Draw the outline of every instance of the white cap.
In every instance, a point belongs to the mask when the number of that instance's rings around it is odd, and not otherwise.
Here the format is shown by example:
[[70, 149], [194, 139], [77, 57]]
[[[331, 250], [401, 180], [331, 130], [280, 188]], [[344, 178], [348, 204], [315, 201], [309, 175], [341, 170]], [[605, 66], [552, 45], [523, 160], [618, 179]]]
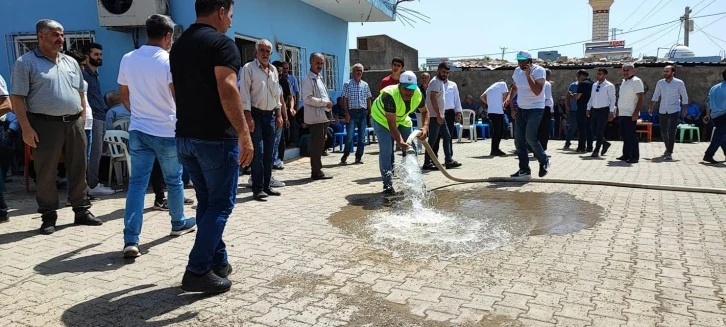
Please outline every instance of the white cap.
[[417, 82], [417, 78], [415, 74], [411, 71], [406, 71], [401, 74], [399, 78], [399, 82], [403, 87], [408, 89], [410, 90], [414, 90], [418, 87]]
[[517, 53], [516, 60], [525, 60], [532, 59], [531, 55], [528, 51], [524, 50]]

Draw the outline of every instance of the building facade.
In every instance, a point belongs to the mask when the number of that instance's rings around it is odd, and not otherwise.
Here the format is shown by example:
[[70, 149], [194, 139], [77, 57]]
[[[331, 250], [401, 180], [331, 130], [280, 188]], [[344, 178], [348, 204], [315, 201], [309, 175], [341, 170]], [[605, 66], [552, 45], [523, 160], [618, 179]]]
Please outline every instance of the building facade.
[[[393, 21], [395, 16], [391, 0], [341, 0], [337, 1], [321, 0], [239, 0], [234, 7], [233, 23], [227, 35], [235, 41], [245, 62], [254, 58], [254, 43], [260, 39], [269, 39], [273, 44], [273, 60], [283, 60], [292, 62], [291, 71], [299, 77], [304, 76], [309, 69], [308, 56], [314, 52], [322, 52], [325, 57], [324, 78], [333, 99], [341, 93], [344, 80], [349, 76], [348, 22], [360, 22]], [[37, 0], [33, 1], [7, 1], [3, 5], [4, 18], [0, 20], [0, 35], [4, 36], [3, 50], [0, 54], [0, 73], [9, 81], [10, 70], [17, 57], [37, 46], [34, 23], [43, 18], [53, 19], [65, 26], [66, 48], [81, 48], [85, 43], [96, 42], [103, 46], [103, 65], [99, 70], [102, 89], [104, 93], [118, 88], [117, 79], [119, 64], [123, 55], [144, 43], [145, 31], [142, 26], [133, 26], [155, 12], [148, 12], [145, 2], [157, 3], [179, 26], [180, 32], [195, 21], [194, 0], [146, 0], [124, 1], [88, 0]], [[116, 12], [129, 17], [112, 17]]]
[[374, 35], [370, 36], [357, 37], [357, 49], [350, 49], [350, 57], [351, 65], [357, 63], [363, 64], [366, 70], [391, 70], [391, 62], [394, 57], [400, 57], [404, 59], [405, 65], [405, 69], [415, 71], [419, 69], [418, 62], [418, 51], [411, 47], [386, 35]]

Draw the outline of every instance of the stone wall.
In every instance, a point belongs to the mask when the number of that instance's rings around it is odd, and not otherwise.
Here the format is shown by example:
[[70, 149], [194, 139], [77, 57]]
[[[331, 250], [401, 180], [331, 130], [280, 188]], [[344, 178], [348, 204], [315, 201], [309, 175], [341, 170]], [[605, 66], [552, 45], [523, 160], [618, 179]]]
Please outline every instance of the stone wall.
[[[722, 81], [721, 73], [725, 66], [703, 66], [699, 67], [677, 67], [677, 77], [685, 81], [689, 97], [700, 106], [702, 106], [709, 90], [712, 86]], [[478, 98], [488, 86], [500, 80], [505, 80], [511, 87], [511, 78], [513, 70], [478, 71], [451, 71], [448, 77], [459, 85], [462, 101], [467, 94], [471, 94], [479, 102]], [[663, 67], [638, 67], [636, 75], [642, 79], [646, 88], [646, 102], [642, 110], [646, 110], [652, 96], [654, 87], [658, 80], [662, 78]], [[565, 94], [570, 83], [575, 80], [577, 69], [552, 69], [553, 89], [553, 97], [556, 99]], [[374, 96], [378, 94], [377, 86], [382, 78], [388, 75], [391, 71], [365, 71], [363, 79], [369, 82]], [[609, 72], [609, 80], [617, 85], [622, 81], [621, 68], [606, 67]], [[595, 79], [596, 69], [588, 69], [591, 79]], [[430, 72], [431, 76], [435, 76], [436, 72]], [[416, 76], [421, 76], [419, 71]]]

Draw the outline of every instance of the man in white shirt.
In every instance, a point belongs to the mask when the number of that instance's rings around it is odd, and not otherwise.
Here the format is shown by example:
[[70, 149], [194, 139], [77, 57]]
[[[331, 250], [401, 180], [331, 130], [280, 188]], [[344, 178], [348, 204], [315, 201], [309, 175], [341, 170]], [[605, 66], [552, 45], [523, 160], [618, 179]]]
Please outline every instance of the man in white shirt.
[[332, 177], [324, 174], [322, 170], [322, 155], [324, 151], [326, 127], [328, 120], [326, 113], [331, 111], [333, 104], [328, 95], [326, 86], [320, 74], [324, 64], [324, 58], [322, 54], [317, 52], [310, 55], [310, 71], [301, 82], [301, 94], [304, 105], [303, 116], [305, 125], [308, 125], [310, 133], [310, 141], [309, 150], [311, 169], [311, 178], [314, 180], [320, 180], [331, 179]]
[[622, 66], [623, 80], [620, 87], [617, 108], [619, 118], [620, 134], [623, 141], [623, 149], [622, 156], [616, 159], [636, 164], [639, 160], [639, 151], [638, 136], [636, 132], [637, 121], [639, 117], [641, 108], [644, 102], [644, 86], [642, 80], [635, 76], [635, 69], [633, 64], [627, 63]]
[[604, 139], [604, 132], [608, 122], [613, 120], [615, 116], [616, 106], [616, 94], [615, 85], [606, 80], [608, 72], [606, 68], [598, 68], [596, 75], [597, 80], [592, 86], [592, 91], [590, 99], [587, 104], [587, 116], [591, 118], [591, 130], [596, 142], [596, 145], [590, 157], [598, 157], [601, 155], [605, 155], [611, 144]]
[[658, 81], [655, 89], [649, 109], [649, 113], [653, 114], [655, 104], [660, 98], [659, 117], [661, 135], [666, 148], [663, 158], [667, 161], [673, 161], [672, 157], [677, 129], [677, 126], [680, 122], [682, 118], [686, 116], [689, 101], [685, 85], [683, 81], [675, 77], [676, 69], [672, 66], [665, 66], [663, 74], [664, 78]]
[[[447, 73], [444, 79], [443, 78], [445, 94], [444, 100], [445, 112], [445, 119], [449, 132], [453, 136], [449, 141], [451, 148], [452, 158], [453, 156], [453, 139], [456, 133], [455, 123], [460, 122], [462, 115], [462, 105], [458, 86], [455, 82], [448, 80], [448, 72], [450, 69], [447, 64]], [[462, 165], [452, 159], [451, 168], [458, 167]]]
[[551, 72], [549, 69], [545, 69], [546, 75], [546, 79], [544, 88], [545, 98], [545, 109], [543, 112], [543, 116], [540, 122], [538, 130], [538, 138], [542, 146], [544, 151], [547, 151], [548, 142], [551, 131], [550, 123], [552, 118], [552, 114], [554, 111], [554, 103], [552, 93], [552, 89]]
[[[430, 115], [428, 141], [437, 157], [438, 157], [439, 141], [443, 139], [445, 162], [446, 169], [458, 167], [462, 165], [453, 160], [452, 145], [451, 141], [453, 132], [445, 123], [445, 112], [446, 96], [445, 81], [447, 80], [450, 69], [448, 65], [443, 62], [439, 64], [437, 71], [437, 76], [430, 81], [426, 90], [425, 103]], [[425, 154], [423, 170], [438, 170], [432, 162], [427, 151]]]
[[526, 51], [520, 51], [517, 55], [518, 67], [514, 70], [512, 90], [505, 101], [505, 107], [517, 96], [518, 109], [512, 108], [512, 116], [515, 120], [515, 143], [519, 160], [519, 169], [516, 173], [511, 175], [512, 178], [527, 179], [531, 178], [531, 171], [529, 165], [528, 146], [531, 148], [540, 165], [538, 177], [546, 176], [550, 165], [550, 161], [538, 139], [539, 124], [544, 113], [545, 99], [544, 87], [546, 80], [546, 71], [541, 66], [534, 64], [530, 53]]
[[489, 119], [491, 123], [492, 131], [492, 143], [490, 156], [506, 156], [506, 153], [500, 150], [499, 146], [504, 133], [504, 103], [509, 92], [508, 87], [505, 81], [502, 80], [491, 85], [480, 97], [480, 99], [487, 109]]
[[168, 204], [172, 227], [171, 236], [178, 236], [194, 231], [196, 224], [196, 218], [186, 218], [183, 211], [184, 202], [182, 178], [182, 167], [178, 159], [175, 135], [176, 109], [168, 51], [171, 47], [174, 23], [168, 16], [154, 14], [146, 20], [147, 44], [127, 54], [122, 58], [119, 69], [118, 82], [122, 101], [131, 113], [129, 129], [129, 147], [131, 159], [131, 170], [124, 217], [124, 246], [123, 253], [125, 257], [138, 257], [141, 253], [138, 247], [143, 218], [144, 199], [155, 159], [159, 161], [168, 191]]
[[255, 44], [256, 54], [256, 59], [244, 65], [240, 71], [240, 93], [255, 151], [251, 167], [253, 198], [259, 201], [266, 201], [267, 196], [278, 196], [282, 194], [270, 186], [272, 175], [274, 141], [276, 129], [281, 127], [283, 122], [281, 111], [280, 90], [277, 69], [269, 63], [273, 47], [268, 40], [262, 39]]

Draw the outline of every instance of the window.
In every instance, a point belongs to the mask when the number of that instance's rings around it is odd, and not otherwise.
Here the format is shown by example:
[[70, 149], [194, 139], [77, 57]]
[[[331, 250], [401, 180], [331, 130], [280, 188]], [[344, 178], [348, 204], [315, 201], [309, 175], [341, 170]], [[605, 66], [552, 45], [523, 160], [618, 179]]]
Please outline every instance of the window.
[[[19, 57], [26, 53], [35, 49], [38, 45], [37, 35], [30, 33], [21, 33], [17, 34], [6, 35], [6, 40], [8, 60], [11, 67], [17, 59]], [[77, 32], [65, 32], [65, 39], [64, 50], [74, 49], [78, 50], [82, 50], [83, 46], [94, 42], [95, 36], [92, 31], [81, 31]]]
[[335, 91], [337, 86], [337, 79], [338, 73], [337, 60], [336, 56], [327, 54], [323, 54], [324, 60], [324, 68], [323, 72], [324, 80], [326, 84], [328, 91]]
[[305, 62], [307, 62], [306, 53], [306, 49], [295, 46], [279, 43], [278, 44], [278, 52], [283, 62], [290, 62], [290, 71], [297, 79], [299, 81], [304, 77], [305, 71], [303, 68]]

